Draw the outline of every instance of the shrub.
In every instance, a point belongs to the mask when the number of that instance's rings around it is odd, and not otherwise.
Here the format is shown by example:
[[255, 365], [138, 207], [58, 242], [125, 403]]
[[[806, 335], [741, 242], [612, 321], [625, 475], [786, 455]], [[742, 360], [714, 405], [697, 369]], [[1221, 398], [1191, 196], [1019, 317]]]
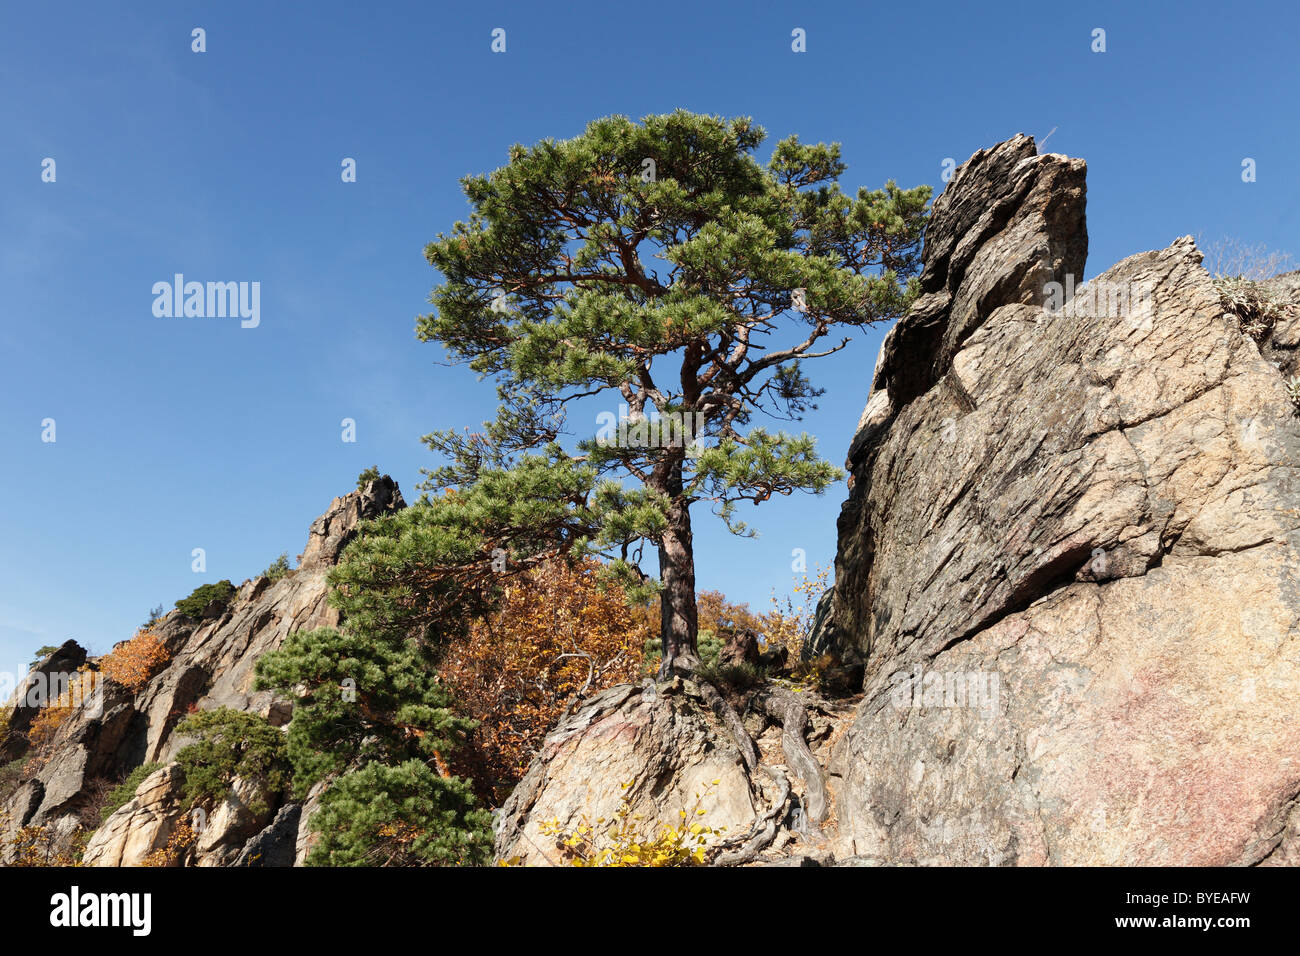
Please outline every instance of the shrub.
[[362, 492], [370, 481], [378, 480], [381, 476], [377, 466], [371, 466], [360, 473], [357, 480], [357, 490]]
[[288, 756], [293, 765], [295, 789], [302, 796], [312, 784], [372, 760], [395, 766], [413, 758], [437, 761], [470, 731], [475, 723], [452, 712], [450, 693], [437, 676], [426, 654], [410, 643], [399, 646], [346, 630], [320, 629], [292, 633], [279, 648], [264, 655], [257, 663], [257, 689], [270, 689], [297, 696], [288, 735]]
[[1222, 306], [1226, 312], [1235, 317], [1242, 331], [1260, 344], [1267, 338], [1277, 321], [1287, 316], [1292, 306], [1285, 297], [1256, 281], [1237, 277], [1220, 277], [1213, 280], [1220, 296]]
[[98, 662], [100, 672], [106, 677], [126, 687], [133, 692], [137, 692], [167, 663], [171, 655], [162, 638], [152, 631], [140, 630], [134, 637], [120, 645]]
[[[543, 835], [554, 838], [562, 865], [580, 867], [680, 867], [705, 865], [711, 837], [720, 835], [726, 828], [715, 828], [699, 823], [697, 817], [706, 814], [700, 805], [705, 794], [697, 792], [694, 807], [678, 811], [679, 823], [650, 826], [638, 815], [632, 813], [626, 796], [611, 820], [599, 819], [593, 824], [585, 815], [573, 830], [564, 830], [556, 820], [541, 824], [539, 830]], [[505, 862], [509, 865], [517, 863], [517, 858]], [[715, 779], [710, 786], [716, 786], [720, 781]], [[625, 791], [631, 785], [623, 784]]]
[[4, 764], [0, 768], [0, 802], [6, 802], [13, 793], [28, 775], [25, 770], [28, 761], [28, 757], [22, 757]]
[[144, 779], [161, 767], [160, 763], [146, 763], [138, 766], [131, 771], [122, 782], [108, 793], [105, 804], [101, 809], [101, 821], [106, 821], [110, 816], [133, 798], [137, 789]]
[[454, 752], [450, 764], [455, 771], [474, 780], [479, 793], [493, 803], [503, 799], [520, 779], [547, 732], [576, 698], [637, 679], [641, 668], [641, 638], [621, 590], [612, 585], [601, 588], [594, 563], [572, 566], [558, 559], [512, 579], [504, 588], [498, 610], [471, 625], [468, 636], [450, 642], [440, 663], [439, 671], [460, 710], [478, 723], [467, 746]]
[[286, 576], [291, 570], [287, 552], [282, 552], [280, 556], [267, 567], [261, 574], [274, 582]]
[[1286, 384], [1289, 399], [1293, 407], [1295, 416], [1300, 416], [1300, 375], [1291, 378]]
[[197, 741], [181, 749], [175, 758], [184, 775], [183, 793], [187, 808], [202, 803], [210, 805], [218, 803], [227, 796], [236, 777], [258, 784], [257, 792], [262, 795], [248, 807], [255, 813], [266, 812], [265, 796], [278, 795], [287, 788], [291, 775], [284, 734], [261, 717], [250, 713], [221, 708], [198, 713], [183, 720], [176, 729], [179, 735], [198, 737]]
[[177, 601], [175, 606], [184, 616], [195, 619], [201, 619], [209, 605], [215, 602], [223, 606], [227, 605], [237, 590], [228, 579], [214, 583], [201, 585], [187, 597]]
[[811, 635], [818, 603], [828, 584], [830, 568], [814, 567], [813, 574], [803, 574], [793, 588], [794, 597], [777, 598], [774, 591], [771, 599], [772, 609], [764, 615], [762, 631], [769, 646], [785, 647], [791, 662], [799, 662], [805, 644]]
[[61, 699], [40, 708], [33, 719], [28, 730], [28, 740], [33, 748], [41, 748], [50, 742], [59, 729], [73, 712], [73, 706]]
[[18, 867], [59, 867], [80, 866], [80, 845], [67, 846], [61, 843], [58, 833], [44, 824], [22, 827], [9, 842], [12, 854], [12, 861], [6, 865]]
[[151, 609], [147, 621], [138, 629], [143, 630], [149, 630], [165, 615], [164, 605], [160, 604]]
[[167, 844], [151, 853], [141, 861], [140, 866], [150, 868], [180, 866], [186, 853], [196, 840], [197, 836], [188, 820], [182, 820], [176, 826], [169, 837]]
[[1216, 279], [1221, 278], [1260, 280], [1274, 276], [1290, 267], [1293, 257], [1288, 253], [1277, 251], [1270, 252], [1263, 243], [1249, 244], [1237, 238], [1226, 237], [1212, 243], [1206, 248], [1205, 267]]
[[440, 776], [421, 760], [410, 760], [395, 767], [372, 763], [339, 778], [323, 793], [318, 811], [311, 817], [310, 828], [321, 835], [306, 861], [311, 866], [377, 866], [480, 865], [490, 861], [493, 838], [491, 813], [475, 807], [476, 801], [469, 783], [456, 777]]
[[744, 690], [757, 686], [767, 678], [764, 670], [749, 663], [739, 663], [719, 666], [715, 663], [701, 665], [696, 672], [699, 678], [713, 684], [740, 690]]
[[75, 711], [95, 698], [101, 677], [86, 663], [61, 687], [52, 681], [50, 693], [54, 694], [57, 686], [57, 697], [48, 701], [38, 709], [27, 731], [27, 740], [35, 753], [33, 757], [34, 769], [42, 766], [54, 755], [48, 746], [58, 731]]

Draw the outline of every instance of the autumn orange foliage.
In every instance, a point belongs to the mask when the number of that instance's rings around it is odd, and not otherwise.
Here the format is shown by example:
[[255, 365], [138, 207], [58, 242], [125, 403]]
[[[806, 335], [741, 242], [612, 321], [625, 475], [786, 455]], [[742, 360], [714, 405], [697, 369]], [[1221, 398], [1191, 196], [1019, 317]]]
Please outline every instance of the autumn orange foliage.
[[161, 637], [150, 631], [141, 629], [135, 636], [118, 647], [99, 661], [100, 671], [107, 677], [125, 686], [134, 692], [140, 690], [147, 682], [170, 658], [170, 654]]
[[30, 825], [19, 829], [6, 843], [11, 859], [4, 865], [14, 867], [78, 867], [82, 865], [79, 859], [79, 852], [61, 840], [58, 832], [48, 825]]
[[[28, 728], [28, 741], [35, 750], [42, 751], [76, 709], [89, 701], [95, 692], [98, 676], [89, 670], [88, 665], [83, 665], [67, 684], [59, 691], [56, 699], [50, 701], [40, 708]], [[41, 753], [36, 757], [43, 763], [51, 754]]]
[[188, 850], [196, 841], [198, 835], [187, 820], [182, 820], [176, 825], [165, 846], [156, 849], [141, 860], [139, 866], [150, 868], [163, 868], [180, 866]]
[[498, 805], [523, 774], [545, 735], [570, 705], [603, 689], [639, 679], [645, 637], [619, 588], [599, 589], [594, 562], [572, 567], [557, 559], [507, 583], [499, 610], [474, 624], [468, 636], [448, 647], [439, 670], [462, 711], [480, 722], [467, 745], [450, 754], [450, 772], [471, 778], [483, 799]]
[[58, 730], [72, 713], [73, 707], [63, 699], [51, 703], [39, 709], [32, 721], [28, 731], [28, 739], [33, 748], [40, 748], [49, 742]]

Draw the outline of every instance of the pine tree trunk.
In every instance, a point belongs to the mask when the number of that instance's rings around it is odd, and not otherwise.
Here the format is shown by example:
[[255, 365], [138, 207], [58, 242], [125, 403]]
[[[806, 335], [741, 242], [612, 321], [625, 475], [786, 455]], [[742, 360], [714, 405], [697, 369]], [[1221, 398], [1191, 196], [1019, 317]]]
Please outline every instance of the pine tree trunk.
[[699, 664], [697, 648], [698, 617], [696, 604], [693, 541], [688, 504], [679, 494], [669, 513], [669, 525], [662, 537], [659, 549], [661, 583], [661, 635], [663, 658], [658, 678], [665, 681], [675, 673], [689, 674]]

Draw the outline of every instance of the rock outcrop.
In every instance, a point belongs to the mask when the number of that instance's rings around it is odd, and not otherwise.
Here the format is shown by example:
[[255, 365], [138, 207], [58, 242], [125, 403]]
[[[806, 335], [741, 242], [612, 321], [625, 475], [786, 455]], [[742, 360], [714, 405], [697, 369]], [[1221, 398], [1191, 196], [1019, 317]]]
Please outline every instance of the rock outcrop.
[[[1300, 421], [1293, 415], [1279, 366], [1225, 309], [1190, 237], [1126, 260], [1081, 287], [1063, 308], [1050, 283], [1069, 291], [1082, 273], [1085, 252], [1083, 163], [1034, 153], [1031, 141], [1020, 137], [971, 158], [935, 205], [924, 254], [923, 297], [885, 340], [865, 413], [848, 455], [853, 489], [840, 517], [836, 585], [819, 639], [821, 646], [865, 659], [864, 699], [857, 720], [838, 744], [831, 767], [839, 808], [837, 854], [897, 862], [972, 864], [1248, 864], [1293, 857], [1300, 782]], [[1288, 348], [1290, 325], [1276, 328], [1277, 350]]]
[[70, 639], [35, 665], [9, 701], [11, 707], [3, 738], [0, 742], [0, 761], [6, 762], [19, 758], [28, 749], [28, 733], [36, 716], [52, 695], [51, 690], [52, 678], [75, 673], [86, 661], [86, 650]]
[[[328, 604], [327, 574], [361, 521], [406, 507], [396, 483], [385, 477], [369, 482], [365, 489], [334, 499], [328, 511], [314, 522], [298, 568], [275, 581], [259, 576], [243, 583], [229, 603], [196, 621], [174, 610], [152, 628], [167, 648], [169, 663], [135, 694], [112, 681], [103, 681], [103, 697], [92, 707], [81, 707], [58, 729], [41, 761], [33, 761], [33, 775], [16, 789], [3, 810], [9, 835], [24, 826], [45, 824], [70, 833], [78, 823], [99, 823], [82, 819], [102, 790], [145, 762], [168, 764], [185, 741], [173, 731], [188, 712], [225, 707], [257, 713], [279, 727], [289, 722], [293, 703], [253, 689], [255, 661], [296, 631], [337, 625], [339, 612]], [[165, 844], [180, 813], [175, 779], [169, 767], [150, 776], [138, 789], [136, 799], [117, 811], [93, 836], [83, 859], [93, 865], [133, 865]], [[216, 810], [198, 842], [196, 860], [213, 866], [232, 862], [263, 827], [286, 826], [272, 805], [265, 814], [250, 814], [239, 798]], [[36, 670], [70, 672], [86, 661], [84, 650], [69, 642]], [[26, 736], [11, 734], [6, 744], [18, 758], [26, 751]], [[263, 852], [263, 860], [285, 856]]]
[[729, 834], [749, 831], [764, 804], [752, 790], [744, 759], [698, 694], [696, 686], [678, 680], [644, 688], [627, 684], [599, 694], [559, 724], [546, 739], [542, 750], [503, 807], [498, 830], [497, 856], [530, 865], [549, 865], [559, 861], [556, 837], [543, 834], [540, 826], [550, 823], [571, 834], [580, 824], [612, 819], [626, 798], [632, 813], [650, 821], [679, 822], [678, 812], [706, 811], [694, 821]]
[[496, 857], [529, 865], [557, 865], [564, 852], [555, 834], [574, 834], [582, 824], [593, 825], [600, 845], [609, 843], [609, 824], [625, 800], [634, 831], [650, 839], [665, 825], [681, 826], [683, 818], [715, 831], [706, 841], [711, 862], [777, 862], [829, 855], [817, 827], [828, 813], [821, 765], [827, 758], [836, 725], [850, 711], [809, 695], [787, 713], [793, 694], [764, 687], [743, 696], [749, 701], [734, 708], [709, 686], [675, 677], [672, 681], [619, 686], [596, 695], [559, 723], [498, 815]]

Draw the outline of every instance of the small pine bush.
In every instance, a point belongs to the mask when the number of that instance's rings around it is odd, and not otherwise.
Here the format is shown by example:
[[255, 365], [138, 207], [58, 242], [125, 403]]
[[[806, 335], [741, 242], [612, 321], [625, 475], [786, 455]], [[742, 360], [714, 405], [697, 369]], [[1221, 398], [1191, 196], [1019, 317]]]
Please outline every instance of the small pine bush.
[[45, 645], [37, 649], [34, 653], [34, 659], [29, 663], [28, 668], [29, 672], [43, 662], [49, 656], [59, 649], [57, 646]]
[[282, 552], [280, 556], [265, 569], [262, 574], [272, 581], [277, 581], [290, 573], [291, 569], [288, 557], [286, 552]]
[[321, 836], [305, 861], [312, 866], [377, 866], [484, 865], [491, 859], [493, 836], [491, 812], [478, 807], [469, 782], [457, 777], [440, 775], [421, 760], [410, 760], [394, 767], [373, 763], [343, 775], [326, 790], [309, 826]]
[[360, 473], [357, 480], [357, 491], [363, 491], [369, 482], [380, 478], [381, 476], [377, 466], [371, 466]]
[[[284, 734], [260, 716], [227, 708], [196, 713], [178, 724], [177, 733], [198, 738], [196, 742], [181, 749], [176, 759], [184, 775], [183, 795], [188, 808], [200, 804], [215, 805], [227, 796], [236, 777], [260, 784], [259, 790], [263, 797], [277, 795], [289, 786], [291, 775]], [[268, 807], [260, 799], [248, 808], [255, 813], [264, 812]]]
[[200, 585], [187, 597], [177, 601], [175, 606], [184, 616], [195, 619], [201, 619], [209, 605], [215, 601], [223, 606], [227, 605], [237, 590], [230, 581], [226, 579], [215, 583]]

